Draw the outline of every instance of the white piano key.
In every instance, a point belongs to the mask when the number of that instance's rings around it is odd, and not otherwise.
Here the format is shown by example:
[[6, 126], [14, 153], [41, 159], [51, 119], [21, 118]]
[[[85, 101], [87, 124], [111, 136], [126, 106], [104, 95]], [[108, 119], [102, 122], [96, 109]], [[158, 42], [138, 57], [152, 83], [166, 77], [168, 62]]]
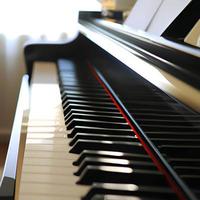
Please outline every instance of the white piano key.
[[44, 127], [40, 126], [42, 127], [38, 127], [32, 126], [34, 127], [28, 127], [27, 133], [28, 131], [28, 133], [31, 132], [29, 133], [34, 132], [47, 132], [47, 133], [51, 132], [49, 133], [54, 132], [65, 132], [66, 128], [64, 125], [62, 126], [56, 126]]
[[28, 139], [26, 140], [27, 144], [42, 144], [47, 145], [45, 144], [50, 145], [54, 145], [52, 144], [58, 145], [62, 145], [66, 144], [66, 142], [64, 138], [62, 139], [64, 140], [53, 138], [55, 139]]
[[[45, 184], [33, 183], [21, 182], [24, 183], [22, 188], [21, 186], [20, 192], [22, 195], [27, 194], [49, 195], [60, 196], [64, 196], [79, 197], [83, 196], [87, 193], [88, 189], [87, 185], [86, 187], [82, 186], [78, 187], [75, 185], [73, 186], [67, 185], [49, 184]], [[28, 198], [26, 199], [28, 200]]]
[[28, 122], [28, 126], [63, 126], [64, 122], [64, 120], [31, 120]]
[[65, 145], [53, 144], [44, 144], [46, 145], [40, 144], [27, 144], [26, 146], [26, 150], [35, 151], [41, 151], [39, 150], [46, 151], [53, 151], [57, 152], [62, 151], [67, 152], [69, 148], [67, 145], [67, 141]]
[[[43, 174], [56, 175], [61, 175], [72, 176], [75, 171], [76, 171], [76, 168], [74, 167], [65, 166], [65, 163], [62, 164], [61, 162], [59, 163], [54, 162], [54, 163], [51, 164], [47, 166], [43, 165], [32, 165], [24, 164], [22, 171], [22, 173], [27, 173], [33, 174], [33, 180], [35, 179], [34, 174], [38, 174], [39, 173]], [[23, 178], [23, 174], [22, 175]]]
[[20, 200], [67, 200], [65, 199], [70, 200], [80, 200], [80, 197], [76, 197], [66, 196], [68, 197], [64, 196], [58, 196], [58, 194], [55, 198], [55, 196], [50, 196], [46, 195], [42, 196], [44, 195], [21, 195], [20, 198]]
[[64, 175], [44, 174], [34, 174], [34, 181], [33, 178], [33, 174], [25, 173], [24, 173], [21, 179], [22, 182], [33, 183], [46, 184], [44, 183], [51, 184], [56, 184], [63, 185], [67, 185], [66, 188], [68, 185], [72, 185], [72, 186], [78, 181], [78, 177], [72, 175], [70, 176]]
[[60, 159], [73, 160], [79, 157], [77, 156], [79, 155], [75, 155], [73, 154], [67, 155], [67, 152], [62, 152], [64, 151], [58, 152], [52, 151], [48, 152], [50, 151], [26, 151], [25, 154], [25, 159], [29, 158], [33, 158], [48, 159], [48, 158], [51, 159]]
[[54, 159], [52, 158], [48, 159], [44, 158], [46, 159], [42, 158], [26, 158], [25, 156], [24, 160], [24, 164], [26, 165], [41, 166], [70, 166], [74, 167], [73, 166], [71, 162], [71, 160], [65, 159]]
[[62, 138], [60, 139], [66, 138], [66, 134], [65, 132], [63, 133], [28, 133], [27, 138], [30, 139], [45, 139], [58, 138]]

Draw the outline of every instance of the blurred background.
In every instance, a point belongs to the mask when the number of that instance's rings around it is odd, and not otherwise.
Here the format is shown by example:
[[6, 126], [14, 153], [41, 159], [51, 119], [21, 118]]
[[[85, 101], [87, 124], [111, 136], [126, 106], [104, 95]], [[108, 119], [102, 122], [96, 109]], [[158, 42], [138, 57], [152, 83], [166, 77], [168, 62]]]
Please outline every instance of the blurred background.
[[12, 127], [21, 80], [22, 76], [25, 72], [25, 67], [23, 53], [23, 49], [26, 42], [31, 41], [52, 41], [63, 42], [68, 38], [76, 35], [77, 29], [78, 10], [100, 10], [100, 3], [96, 0], [61, 0], [57, 1], [53, 0], [49, 1], [50, 0], [18, 0], [14, 1], [10, 0], [1, 0], [0, 15], [0, 143], [8, 141]]

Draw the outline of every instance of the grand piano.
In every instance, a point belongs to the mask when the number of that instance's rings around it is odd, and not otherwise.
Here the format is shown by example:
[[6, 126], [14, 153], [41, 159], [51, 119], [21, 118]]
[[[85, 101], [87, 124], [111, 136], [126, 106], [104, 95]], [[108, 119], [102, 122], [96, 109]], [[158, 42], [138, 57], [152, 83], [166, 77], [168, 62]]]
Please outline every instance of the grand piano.
[[180, 41], [172, 41], [143, 34], [137, 34], [117, 24], [102, 20], [100, 12], [81, 12], [79, 19], [79, 33], [75, 39], [64, 44], [48, 44], [36, 43], [27, 45], [24, 51], [28, 73], [23, 78], [6, 161], [0, 186], [0, 199], [33, 200], [76, 200], [81, 199], [104, 200], [117, 200], [121, 199], [134, 200], [193, 200], [200, 199], [200, 97], [200, 72], [199, 68], [200, 54], [199, 48], [184, 44]]

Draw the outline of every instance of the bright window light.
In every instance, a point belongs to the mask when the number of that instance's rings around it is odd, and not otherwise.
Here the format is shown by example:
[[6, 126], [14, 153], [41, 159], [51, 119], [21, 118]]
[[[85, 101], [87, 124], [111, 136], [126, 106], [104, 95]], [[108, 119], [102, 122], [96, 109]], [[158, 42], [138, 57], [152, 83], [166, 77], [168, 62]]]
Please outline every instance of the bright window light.
[[20, 35], [27, 35], [32, 37], [30, 38], [36, 38], [40, 37], [40, 39], [45, 40], [52, 40], [65, 39], [67, 35], [73, 35], [77, 29], [77, 25], [76, 23], [78, 15], [78, 10], [96, 9], [100, 9], [100, 6], [98, 2], [94, 0], [61, 0], [57, 1], [53, 0], [49, 1], [49, 0], [14, 0], [16, 1], [9, 0], [1, 1], [0, 14], [0, 33], [4, 34], [8, 37], [17, 37]]

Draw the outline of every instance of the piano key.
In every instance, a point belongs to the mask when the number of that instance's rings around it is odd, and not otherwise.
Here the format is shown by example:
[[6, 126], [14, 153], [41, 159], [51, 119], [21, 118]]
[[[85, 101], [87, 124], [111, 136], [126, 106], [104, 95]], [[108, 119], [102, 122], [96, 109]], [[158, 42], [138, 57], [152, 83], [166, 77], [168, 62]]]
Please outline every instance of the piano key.
[[[102, 89], [102, 87], [98, 84], [95, 82], [92, 83], [94, 84], [83, 84], [82, 82], [82, 84], [78, 82], [74, 81], [70, 81], [69, 83], [66, 78], [64, 83], [63, 80], [60, 76], [60, 80], [61, 79], [59, 84], [60, 86], [61, 96], [62, 98], [62, 94], [65, 93], [66, 95], [68, 94], [64, 91], [67, 90], [63, 88], [67, 87], [74, 88], [80, 87], [85, 88], [97, 88]], [[59, 76], [61, 73], [60, 71]]]
[[109, 151], [101, 150], [103, 151], [97, 150], [98, 151], [92, 150], [83, 150], [77, 159], [72, 163], [75, 165], [80, 165], [80, 163], [85, 159], [83, 158], [90, 157], [94, 157], [99, 158], [97, 157], [114, 158], [119, 158], [131, 160], [145, 161], [151, 161], [150, 157], [148, 155], [144, 154], [128, 153], [116, 151]]
[[62, 87], [61, 92], [66, 90], [69, 91], [79, 91], [84, 92], [84, 90], [87, 94], [88, 90], [90, 92], [104, 92], [104, 91], [102, 87], [88, 87], [74, 86], [70, 86], [62, 85]]
[[65, 120], [66, 124], [73, 120], [74, 119], [84, 119], [99, 120], [117, 122], [125, 122], [124, 118], [121, 116], [112, 116], [104, 115], [100, 115], [97, 113], [93, 114], [77, 113], [72, 113], [69, 118], [68, 118]]
[[113, 117], [111, 116], [118, 117], [122, 115], [117, 111], [100, 111], [92, 110], [76, 109], [72, 109], [65, 115], [64, 119], [66, 120], [73, 114], [96, 114], [100, 116], [101, 115], [107, 115]]
[[84, 93], [82, 95], [82, 93], [75, 91], [69, 91], [65, 92], [65, 91], [61, 94], [62, 96], [62, 98], [65, 94], [70, 95], [75, 95], [86, 96], [101, 97], [107, 97], [109, 96], [105, 93], [99, 93], [101, 94], [97, 93], [91, 93], [93, 92], [89, 93], [90, 92]]
[[78, 176], [79, 176], [88, 165], [91, 166], [115, 166], [134, 167], [134, 169], [146, 169], [153, 170], [157, 171], [157, 169], [153, 163], [152, 162], [140, 161], [132, 161], [125, 159], [104, 158], [100, 157], [96, 158], [92, 157], [85, 157], [87, 158], [83, 159], [77, 170], [74, 174]]
[[107, 107], [114, 107], [113, 103], [112, 102], [100, 101], [96, 101], [80, 100], [75, 100], [67, 99], [65, 102], [64, 100], [62, 104], [64, 109], [66, 107], [69, 105], [73, 104], [90, 105], [100, 106]]
[[101, 134], [105, 134], [109, 133], [110, 135], [114, 134], [112, 135], [132, 135], [134, 134], [131, 129], [127, 128], [128, 129], [121, 129], [117, 127], [113, 128], [108, 128], [96, 127], [92, 127], [92, 130], [91, 127], [87, 126], [75, 126], [73, 129], [69, 130], [68, 135], [68, 137], [72, 138], [73, 137], [78, 133], [90, 133]]
[[79, 119], [75, 118], [67, 124], [67, 130], [73, 129], [76, 126], [90, 126], [92, 130], [92, 127], [110, 128], [114, 128], [117, 127], [122, 129], [126, 129], [129, 128], [129, 124], [128, 126], [127, 122], [113, 122], [101, 120], [91, 120]]
[[86, 109], [96, 111], [96, 110], [99, 111], [115, 111], [113, 112], [117, 111], [117, 108], [113, 106], [113, 107], [108, 106], [108, 107], [97, 106], [89, 105], [75, 104], [72, 104], [68, 105], [68, 106], [64, 108], [64, 115], [67, 115], [70, 110], [73, 109]]
[[118, 183], [120, 184], [112, 183], [94, 183], [87, 194], [83, 197], [83, 200], [91, 199], [96, 195], [116, 195], [120, 197], [123, 199], [129, 197], [135, 198], [134, 197], [134, 196], [138, 198], [138, 199], [142, 199], [145, 197], [152, 197], [155, 199], [159, 198], [162, 199], [177, 199], [173, 192], [167, 188], [165, 187], [159, 187], [145, 186], [141, 186], [133, 184], [124, 184]]
[[162, 198], [148, 197], [140, 197], [134, 196], [136, 197], [132, 196], [128, 196], [116, 195], [96, 195], [90, 200], [122, 200], [120, 199], [129, 200], [163, 200], [166, 198]]
[[91, 100], [95, 101], [93, 100], [102, 101], [110, 101], [110, 97], [106, 96], [108, 97], [98, 97], [90, 96], [86, 95], [88, 96], [84, 95], [71, 95], [65, 94], [62, 99], [62, 101], [65, 101], [69, 99], [72, 100]]
[[22, 195], [29, 195], [27, 194], [42, 196], [52, 196], [55, 198], [61, 196], [65, 196], [65, 198], [70, 197], [75, 197], [81, 199], [82, 196], [87, 192], [89, 188], [87, 187], [82, 186], [77, 188], [78, 187], [67, 185], [60, 185], [48, 184], [34, 183], [22, 182], [23, 184], [23, 188], [21, 188], [21, 191], [20, 191]]
[[[40, 200], [55, 200], [56, 197], [56, 200], [66, 200], [66, 196], [57, 196], [59, 195], [54, 196], [42, 195], [36, 195], [30, 194], [26, 195], [28, 194], [24, 194], [20, 196], [20, 200], [28, 200], [26, 199], [33, 200], [37, 200], [35, 199]], [[70, 196], [68, 194], [67, 199], [68, 200], [80, 200], [80, 197], [76, 197]]]
[[[21, 179], [22, 182], [30, 183], [47, 184], [62, 185], [66, 185], [66, 188], [68, 185], [74, 186], [72, 185], [76, 186], [72, 183], [75, 183], [77, 181], [77, 177], [68, 175], [60, 174], [62, 175], [56, 174], [51, 174], [49, 177], [49, 174], [34, 173], [34, 181], [32, 177], [33, 176], [32, 174], [28, 174], [24, 173]], [[65, 169], [68, 170], [68, 168]]]
[[104, 133], [104, 135], [88, 133], [77, 133], [70, 142], [69, 145], [72, 146], [79, 140], [81, 139], [92, 140], [101, 140], [99, 141], [104, 140], [121, 141], [125, 141], [129, 142], [133, 141], [133, 142], [138, 140], [134, 135], [130, 136], [116, 135], [111, 135], [107, 134], [106, 136]]
[[[59, 170], [59, 167], [63, 167], [63, 170], [65, 170], [65, 167], [76, 169], [76, 168], [73, 167], [71, 163], [71, 159], [56, 158], [47, 158], [29, 157], [25, 157], [24, 159], [25, 169], [27, 170], [29, 166], [41, 166], [37, 169], [42, 171], [44, 169], [49, 170], [51, 170], [51, 172]], [[61, 171], [58, 171], [58, 173], [61, 173]], [[57, 170], [56, 168], [57, 166]]]
[[[44, 165], [35, 166], [37, 165], [26, 165], [23, 169], [23, 173], [28, 174], [32, 174], [32, 177], [33, 181], [37, 179], [34, 178], [34, 174], [49, 174], [70, 176], [73, 176], [73, 174], [76, 170], [78, 168], [71, 167], [65, 168], [67, 167], [50, 166]], [[69, 162], [71, 162], [70, 160]]]
[[126, 167], [106, 166], [92, 166], [88, 165], [81, 174], [77, 183], [80, 184], [89, 185], [96, 182], [101, 183], [125, 183], [145, 185], [152, 185], [150, 184], [156, 185], [160, 185], [158, 186], [164, 185], [165, 181], [165, 179], [158, 171], [148, 170], [140, 170], [132, 168]]
[[84, 150], [86, 149], [89, 150], [103, 150], [110, 151], [108, 150], [115, 151], [120, 151], [128, 153], [134, 152], [135, 153], [143, 153], [145, 152], [143, 148], [141, 148], [141, 144], [138, 142], [125, 142], [109, 141], [87, 140], [80, 140], [76, 142], [72, 148], [71, 147], [70, 153], [74, 153], [79, 154]]
[[64, 150], [58, 152], [54, 151], [37, 150], [31, 148], [31, 152], [30, 150], [26, 150], [25, 154], [25, 158], [40, 158], [45, 159], [49, 158], [58, 160], [61, 159], [69, 160], [73, 162], [74, 160], [78, 158], [77, 155], [71, 154], [67, 155], [66, 151], [68, 151], [66, 150], [68, 149]]

